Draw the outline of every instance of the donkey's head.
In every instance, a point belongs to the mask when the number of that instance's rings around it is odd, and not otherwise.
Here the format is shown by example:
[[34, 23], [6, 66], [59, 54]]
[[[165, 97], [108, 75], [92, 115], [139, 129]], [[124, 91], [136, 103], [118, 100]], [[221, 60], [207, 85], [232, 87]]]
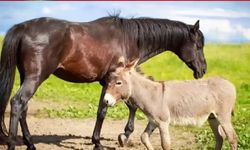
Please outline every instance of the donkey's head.
[[105, 93], [104, 99], [105, 103], [109, 106], [113, 106], [116, 102], [120, 100], [124, 100], [124, 101], [128, 100], [131, 95], [132, 87], [130, 79], [130, 75], [131, 71], [133, 71], [138, 62], [138, 59], [126, 65], [125, 64], [124, 62], [119, 62], [120, 64], [118, 68], [113, 72], [110, 73], [106, 80], [107, 86], [106, 95]]
[[188, 67], [192, 69], [194, 73], [194, 76], [197, 80], [197, 78], [201, 78], [205, 73], [207, 68], [206, 62], [203, 51], [204, 43], [204, 38], [202, 33], [199, 29], [199, 19], [195, 24], [195, 25], [190, 26], [189, 32], [189, 36], [186, 37], [184, 41], [180, 46], [175, 52], [181, 60], [182, 60], [186, 63]]

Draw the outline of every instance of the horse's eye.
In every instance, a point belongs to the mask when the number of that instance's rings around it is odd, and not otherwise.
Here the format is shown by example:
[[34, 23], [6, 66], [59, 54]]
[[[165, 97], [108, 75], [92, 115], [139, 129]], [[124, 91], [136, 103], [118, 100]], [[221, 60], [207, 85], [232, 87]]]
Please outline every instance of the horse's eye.
[[119, 86], [122, 85], [122, 81], [117, 81], [116, 84], [117, 85]]

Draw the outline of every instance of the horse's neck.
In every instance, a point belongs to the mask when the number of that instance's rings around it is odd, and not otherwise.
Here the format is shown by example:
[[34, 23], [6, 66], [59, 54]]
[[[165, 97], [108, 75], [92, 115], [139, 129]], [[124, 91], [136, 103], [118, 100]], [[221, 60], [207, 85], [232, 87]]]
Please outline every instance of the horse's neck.
[[167, 49], [160, 49], [158, 50], [148, 50], [146, 51], [140, 50], [139, 54], [140, 58], [140, 64], [153, 57], [163, 52], [167, 51]]
[[148, 107], [148, 105], [152, 105], [151, 101], [156, 99], [160, 97], [158, 97], [161, 93], [161, 84], [157, 82], [152, 81], [135, 72], [132, 72], [131, 75], [131, 81], [132, 87], [131, 96], [132, 100], [138, 107], [142, 109], [146, 107]]
[[140, 62], [140, 63], [144, 62], [150, 58], [163, 52], [167, 50], [169, 51], [176, 52], [182, 44], [184, 37], [186, 37], [188, 33], [187, 29], [188, 27], [184, 24], [179, 22], [167, 20], [142, 19], [138, 19], [132, 20], [134, 19], [130, 20], [125, 20], [124, 23], [125, 24], [124, 28], [123, 28], [126, 32], [124, 40], [127, 41], [124, 43], [129, 43], [130, 47], [128, 49], [129, 51], [127, 52], [128, 56], [133, 57], [137, 57], [139, 54]]
[[[147, 44], [140, 48], [139, 49], [140, 63], [142, 63], [151, 58], [157, 55], [166, 51], [169, 51], [174, 52], [178, 49], [175, 43], [172, 43], [171, 38], [167, 40], [169, 40], [170, 41], [165, 41], [166, 44], [162, 44], [162, 43], [158, 41], [154, 41], [154, 43], [146, 42], [145, 43]], [[159, 46], [155, 47], [151, 45], [157, 45], [158, 43], [158, 45]], [[172, 36], [174, 36], [173, 34]], [[159, 37], [158, 39], [160, 39]], [[162, 38], [163, 40], [163, 37]]]

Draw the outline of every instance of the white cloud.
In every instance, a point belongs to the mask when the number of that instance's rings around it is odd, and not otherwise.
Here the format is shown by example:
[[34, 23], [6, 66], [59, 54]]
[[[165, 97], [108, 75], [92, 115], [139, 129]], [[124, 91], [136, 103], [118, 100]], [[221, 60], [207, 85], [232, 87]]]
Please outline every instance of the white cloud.
[[192, 16], [196, 16], [211, 17], [219, 17], [236, 18], [245, 17], [250, 18], [250, 14], [245, 12], [240, 12], [231, 10], [227, 10], [220, 8], [216, 8], [212, 9], [192, 9], [176, 10], [172, 10], [175, 14], [180, 15], [184, 15], [188, 16], [188, 15]]
[[224, 9], [220, 8], [214, 8], [214, 10], [224, 12], [222, 11], [226, 11]]
[[71, 5], [63, 3], [63, 4], [58, 5], [57, 8], [63, 10], [67, 11], [73, 9]]
[[231, 34], [235, 32], [235, 31], [232, 26], [229, 20], [225, 19], [202, 19], [201, 30], [203, 30], [205, 32], [218, 32], [226, 34]]
[[246, 41], [250, 41], [250, 28], [244, 27], [242, 25], [233, 23], [226, 19], [203, 19], [201, 22], [201, 31], [211, 39], [214, 41], [225, 42], [229, 42], [233, 40], [231, 39], [237, 39], [235, 38], [241, 39], [245, 39]]
[[[242, 33], [247, 40], [250, 41], [250, 28], [245, 28]], [[244, 30], [245, 30], [245, 31], [244, 32]]]
[[42, 9], [42, 13], [47, 15], [52, 13], [51, 9], [48, 7], [43, 7]]
[[225, 9], [217, 7], [213, 8], [202, 8], [182, 7], [178, 7], [178, 5], [168, 5], [168, 3], [164, 2], [157, 2], [153, 3], [142, 3], [144, 4], [138, 3], [123, 3], [119, 4], [115, 3], [110, 5], [114, 7], [115, 8], [121, 8], [127, 11], [127, 12], [131, 11], [131, 8], [137, 8], [132, 11], [137, 13], [136, 14], [136, 15], [149, 16], [160, 17], [158, 18], [166, 17], [168, 18], [172, 16], [189, 16], [210, 17], [214, 17], [235, 18], [239, 18], [243, 17], [250, 18], [250, 14], [249, 12], [239, 11], [229, 9]]
[[61, 3], [63, 4], [59, 4], [54, 6], [47, 6], [42, 8], [42, 13], [46, 15], [49, 15], [57, 13], [66, 13], [64, 12], [73, 10], [73, 7], [69, 4], [65, 3]]
[[246, 28], [241, 26], [242, 25], [237, 25], [236, 28], [236, 30], [240, 32], [249, 42], [250, 40], [250, 28]]

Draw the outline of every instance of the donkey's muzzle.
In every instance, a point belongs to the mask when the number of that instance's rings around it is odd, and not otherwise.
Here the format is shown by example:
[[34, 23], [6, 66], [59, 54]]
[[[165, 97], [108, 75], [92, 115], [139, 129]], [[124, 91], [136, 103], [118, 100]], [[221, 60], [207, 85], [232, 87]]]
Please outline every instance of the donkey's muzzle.
[[104, 97], [104, 101], [107, 106], [111, 107], [115, 105], [116, 101], [116, 100], [111, 94], [107, 93], [106, 93]]

